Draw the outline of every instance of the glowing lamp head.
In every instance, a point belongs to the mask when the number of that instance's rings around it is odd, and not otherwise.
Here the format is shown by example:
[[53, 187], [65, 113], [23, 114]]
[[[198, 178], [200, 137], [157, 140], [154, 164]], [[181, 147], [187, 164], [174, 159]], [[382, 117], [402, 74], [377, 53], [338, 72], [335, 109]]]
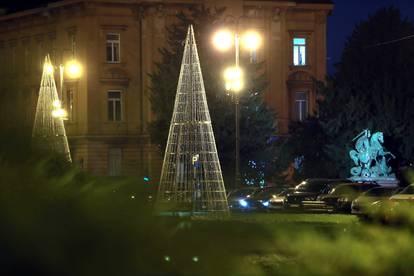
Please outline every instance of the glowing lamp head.
[[55, 102], [54, 100], [52, 104], [55, 109], [57, 109], [61, 107], [61, 104], [59, 100], [55, 100]]
[[241, 80], [238, 80], [234, 82], [233, 82], [231, 91], [232, 90], [236, 92], [238, 92], [242, 90], [243, 88], [243, 84]]
[[52, 111], [52, 116], [55, 118], [59, 118], [63, 119], [67, 117], [67, 113], [64, 109], [60, 108], [56, 109]]
[[80, 78], [80, 77], [82, 74], [82, 67], [80, 63], [75, 60], [71, 60], [66, 64], [65, 69], [69, 78], [74, 79]]
[[256, 32], [252, 31], [247, 31], [242, 37], [242, 45], [248, 50], [252, 51], [256, 50], [261, 46], [262, 40], [260, 35]]
[[243, 74], [242, 70], [238, 67], [230, 67], [225, 70], [224, 73], [225, 84], [226, 90], [230, 90], [235, 92], [239, 92], [243, 87]]
[[224, 72], [224, 77], [226, 81], [232, 81], [240, 79], [242, 76], [242, 72], [240, 68], [238, 67], [228, 67]]
[[54, 70], [53, 65], [49, 63], [45, 63], [44, 66], [44, 70], [46, 73], [50, 75], [53, 74]]
[[230, 49], [233, 45], [233, 35], [230, 31], [226, 30], [221, 30], [216, 33], [213, 38], [213, 43], [216, 48], [221, 51], [226, 51]]

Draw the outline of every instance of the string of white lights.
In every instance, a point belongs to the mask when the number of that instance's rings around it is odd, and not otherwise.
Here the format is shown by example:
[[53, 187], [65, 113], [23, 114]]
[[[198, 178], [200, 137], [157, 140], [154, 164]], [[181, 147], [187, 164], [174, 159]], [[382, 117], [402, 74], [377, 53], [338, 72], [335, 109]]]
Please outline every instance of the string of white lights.
[[61, 106], [61, 102], [59, 99], [54, 78], [54, 69], [48, 54], [45, 59], [38, 99], [35, 117], [32, 135], [32, 139], [36, 146], [42, 149], [60, 154], [63, 154], [66, 159], [71, 162], [70, 152], [63, 121], [64, 111]]
[[191, 25], [188, 30], [177, 90], [175, 102], [163, 164], [157, 202], [159, 206], [173, 206], [194, 212], [227, 213], [229, 209], [219, 160], [216, 147], [206, 96], [193, 29]]

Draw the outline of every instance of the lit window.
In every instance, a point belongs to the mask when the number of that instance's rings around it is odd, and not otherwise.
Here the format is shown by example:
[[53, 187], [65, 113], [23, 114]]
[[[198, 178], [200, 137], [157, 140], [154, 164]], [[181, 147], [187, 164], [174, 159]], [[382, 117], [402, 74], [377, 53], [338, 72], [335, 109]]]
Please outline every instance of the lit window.
[[119, 63], [120, 61], [120, 34], [112, 33], [108, 33], [106, 36], [106, 61], [109, 63]]
[[298, 121], [304, 121], [306, 118], [308, 114], [308, 104], [307, 93], [305, 92], [297, 92], [295, 93], [294, 112], [294, 119]]
[[305, 66], [306, 64], [306, 38], [294, 38], [293, 41], [293, 64], [296, 66]]
[[120, 148], [109, 148], [108, 151], [108, 175], [111, 176], [117, 176], [121, 175], [122, 171], [122, 149]]
[[111, 121], [121, 121], [122, 119], [122, 103], [121, 92], [119, 91], [108, 91], [108, 120]]

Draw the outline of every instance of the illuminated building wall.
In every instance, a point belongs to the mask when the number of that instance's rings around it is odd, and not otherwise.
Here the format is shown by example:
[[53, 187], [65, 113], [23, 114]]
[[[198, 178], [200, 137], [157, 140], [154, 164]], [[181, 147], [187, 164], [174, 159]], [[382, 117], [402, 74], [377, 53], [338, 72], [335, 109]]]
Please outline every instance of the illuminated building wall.
[[[328, 0], [313, 1], [299, 0], [295, 1], [213, 0], [118, 1], [106, 0], [84, 1], [80, 0], [55, 2], [45, 7], [0, 16], [0, 61], [7, 70], [0, 70], [0, 80], [9, 79], [21, 84], [27, 103], [28, 127], [32, 127], [44, 56], [49, 52], [54, 65], [64, 64], [74, 57], [83, 65], [83, 75], [77, 79], [64, 78], [63, 101], [69, 117], [65, 124], [74, 163], [91, 172], [102, 175], [148, 174], [155, 178], [159, 176], [163, 149], [159, 149], [151, 144], [147, 126], [152, 118], [148, 97], [150, 80], [147, 74], [153, 71], [155, 62], [159, 60], [158, 48], [164, 45], [166, 37], [166, 27], [173, 22], [177, 12], [194, 5], [226, 6], [226, 19], [238, 18], [239, 29], [254, 29], [263, 36], [263, 47], [252, 55], [252, 61], [264, 61], [266, 74], [270, 83], [265, 95], [266, 102], [277, 111], [279, 133], [287, 134], [289, 120], [301, 120], [316, 109], [316, 97], [312, 78], [323, 80], [326, 73], [326, 19], [333, 7]], [[58, 84], [59, 75], [55, 75]]]

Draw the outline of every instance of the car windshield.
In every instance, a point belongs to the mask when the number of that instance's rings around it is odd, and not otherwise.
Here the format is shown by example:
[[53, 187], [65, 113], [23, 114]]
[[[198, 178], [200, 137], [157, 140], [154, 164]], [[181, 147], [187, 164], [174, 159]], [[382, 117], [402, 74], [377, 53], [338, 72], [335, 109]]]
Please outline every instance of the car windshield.
[[369, 183], [358, 183], [356, 184], [350, 184], [340, 185], [330, 191], [330, 194], [336, 195], [341, 194], [350, 194], [361, 193], [369, 190], [375, 187], [375, 184]]
[[358, 190], [358, 187], [354, 185], [341, 185], [331, 190], [330, 194], [334, 195], [341, 194], [345, 194], [355, 192]]
[[230, 193], [229, 197], [245, 197], [254, 193], [257, 189], [253, 188], [244, 188], [246, 189], [241, 189], [234, 191], [231, 193]]
[[291, 188], [288, 189], [286, 189], [279, 193], [278, 196], [285, 196], [295, 190]]
[[327, 184], [326, 182], [320, 181], [303, 181], [303, 182], [296, 186], [295, 188], [295, 192], [320, 192]]
[[365, 196], [372, 197], [385, 197], [390, 196], [394, 193], [395, 189], [396, 188], [389, 188], [379, 187], [377, 188], [373, 188], [364, 193]]
[[277, 187], [269, 187], [271, 188], [266, 188], [262, 189], [258, 192], [254, 194], [254, 196], [255, 198], [270, 197], [270, 196], [279, 194], [281, 192], [281, 188]]
[[411, 185], [407, 187], [401, 192], [399, 193], [401, 194], [414, 194], [414, 185]]

